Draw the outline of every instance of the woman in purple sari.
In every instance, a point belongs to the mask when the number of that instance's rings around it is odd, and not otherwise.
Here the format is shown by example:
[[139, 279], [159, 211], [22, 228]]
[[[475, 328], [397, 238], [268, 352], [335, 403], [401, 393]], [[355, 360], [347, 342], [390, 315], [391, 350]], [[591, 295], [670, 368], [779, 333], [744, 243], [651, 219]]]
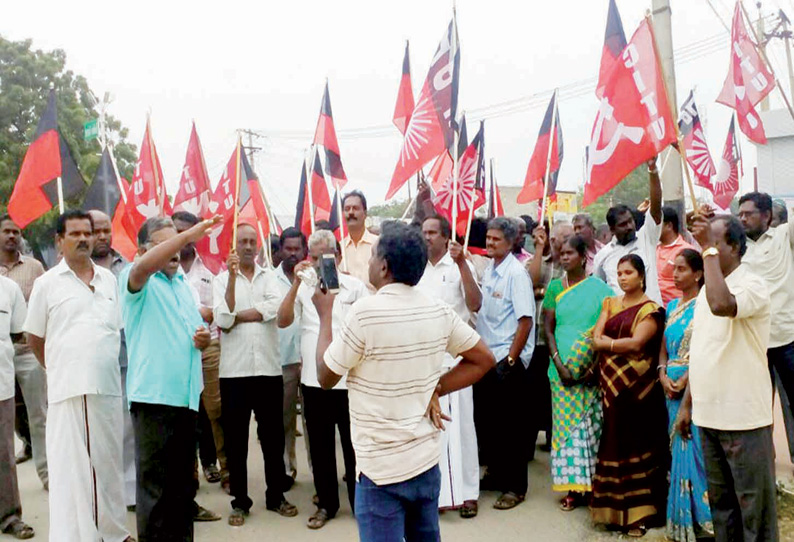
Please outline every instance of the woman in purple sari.
[[666, 472], [669, 461], [666, 406], [662, 389], [657, 379], [657, 363], [664, 327], [664, 310], [645, 295], [645, 267], [641, 258], [633, 253], [622, 257], [618, 264], [618, 281], [624, 295], [606, 298], [594, 330], [593, 346], [599, 353], [600, 383], [603, 395], [603, 428], [593, 482], [592, 516], [595, 522], [618, 528], [633, 537], [642, 537], [649, 523], [663, 524], [667, 490]]

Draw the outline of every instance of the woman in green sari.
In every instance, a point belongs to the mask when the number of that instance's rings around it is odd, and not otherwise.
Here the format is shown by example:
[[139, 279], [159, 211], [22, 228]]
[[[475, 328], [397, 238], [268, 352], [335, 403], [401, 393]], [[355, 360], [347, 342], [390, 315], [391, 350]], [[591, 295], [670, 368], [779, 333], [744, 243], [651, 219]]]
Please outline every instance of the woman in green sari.
[[550, 282], [543, 303], [545, 321], [544, 326], [552, 361], [547, 372], [551, 385], [553, 422], [551, 460], [553, 491], [568, 492], [559, 505], [568, 512], [585, 503], [585, 495], [592, 491], [592, 482], [601, 430], [601, 399], [597, 379], [589, 378], [593, 373], [595, 359], [591, 344], [590, 333], [599, 316], [604, 299], [614, 294], [611, 288], [598, 278], [587, 276], [585, 270], [587, 245], [580, 236], [573, 236], [565, 241], [560, 251], [560, 262], [566, 274]]

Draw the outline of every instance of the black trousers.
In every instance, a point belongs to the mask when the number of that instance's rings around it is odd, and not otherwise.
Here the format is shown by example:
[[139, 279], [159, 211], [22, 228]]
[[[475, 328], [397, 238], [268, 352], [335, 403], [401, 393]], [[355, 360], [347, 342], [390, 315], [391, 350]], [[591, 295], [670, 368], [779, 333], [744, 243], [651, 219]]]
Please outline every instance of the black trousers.
[[217, 457], [214, 437], [210, 421], [202, 401], [199, 405], [197, 428], [197, 435], [199, 456], [202, 468], [206, 468], [217, 464]]
[[528, 448], [527, 452], [529, 460], [533, 460], [539, 431], [545, 432], [546, 442], [550, 444], [552, 423], [551, 412], [551, 391], [548, 370], [550, 362], [549, 349], [547, 345], [539, 344], [535, 346], [529, 367], [526, 371], [526, 382], [525, 389], [530, 402], [530, 426], [528, 430], [527, 444]]
[[517, 361], [511, 370], [503, 377], [498, 376], [495, 368], [489, 371], [474, 387], [474, 410], [475, 426], [480, 453], [480, 463], [486, 466], [490, 484], [495, 490], [525, 495], [528, 489], [528, 433], [531, 426], [529, 401], [526, 396], [526, 370], [521, 362]]
[[138, 538], [139, 542], [193, 542], [193, 524], [195, 488], [194, 477], [196, 412], [187, 408], [132, 402], [131, 413], [135, 438], [136, 472], [136, 514]]
[[709, 502], [712, 513], [716, 540], [720, 542], [776, 542], [778, 538], [774, 453], [772, 426], [744, 431], [729, 431], [701, 428], [703, 449], [708, 487]]
[[354, 510], [356, 478], [356, 461], [350, 431], [348, 392], [344, 390], [327, 390], [302, 385], [306, 426], [311, 444], [310, 450], [315, 488], [319, 500], [318, 507], [327, 510], [331, 517], [335, 516], [340, 506], [338, 487], [336, 452], [336, 431], [338, 427], [342, 449], [348, 493], [351, 510]]
[[284, 477], [285, 469], [284, 462], [283, 393], [283, 376], [257, 376], [253, 377], [220, 378], [222, 412], [221, 419], [224, 435], [224, 442], [230, 479], [230, 490], [233, 497], [231, 507], [249, 511], [253, 503], [248, 494], [248, 480], [247, 463], [250, 419], [253, 412], [257, 425], [257, 434], [263, 455], [266, 487], [266, 508], [277, 508], [283, 500]]

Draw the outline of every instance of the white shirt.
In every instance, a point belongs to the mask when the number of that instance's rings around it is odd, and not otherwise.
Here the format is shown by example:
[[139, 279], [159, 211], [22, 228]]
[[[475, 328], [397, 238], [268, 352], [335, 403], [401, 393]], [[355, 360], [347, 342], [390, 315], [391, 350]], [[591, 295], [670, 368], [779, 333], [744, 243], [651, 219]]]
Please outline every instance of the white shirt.
[[[185, 273], [189, 285], [193, 288], [197, 302], [198, 308], [213, 308], [213, 285], [214, 275], [204, 264], [197, 253], [189, 271]], [[219, 339], [219, 330], [217, 325], [214, 321], [209, 326], [212, 340]]]
[[[300, 344], [301, 356], [303, 360], [301, 379], [302, 384], [311, 387], [320, 387], [317, 375], [316, 364], [316, 351], [319, 334], [320, 324], [319, 316], [312, 301], [313, 288], [308, 287], [305, 283], [301, 283], [296, 299], [294, 311], [296, 319], [300, 317], [301, 333]], [[335, 299], [332, 310], [332, 338], [336, 338], [341, 330], [350, 308], [356, 301], [369, 295], [369, 291], [366, 285], [360, 280], [350, 275], [339, 274], [340, 290]], [[346, 389], [346, 383], [344, 375], [333, 389]]]
[[644, 226], [637, 232], [635, 239], [626, 245], [620, 245], [615, 237], [597, 253], [593, 262], [594, 275], [602, 279], [612, 288], [616, 295], [623, 295], [617, 280], [617, 271], [618, 261], [627, 254], [637, 254], [642, 258], [646, 269], [646, 293], [648, 297], [658, 304], [663, 306], [658, 281], [656, 248], [661, 235], [662, 225], [655, 222], [649, 209], [646, 213]]
[[741, 261], [751, 272], [761, 277], [765, 281], [771, 297], [771, 312], [772, 316], [769, 348], [783, 346], [794, 342], [794, 221], [787, 224], [782, 224], [774, 228], [770, 228], [755, 241], [747, 237], [747, 250]]
[[[417, 286], [422, 292], [431, 297], [442, 301], [449, 305], [463, 321], [468, 323], [471, 318], [471, 314], [466, 304], [465, 291], [461, 276], [460, 269], [447, 252], [438, 262], [435, 266], [428, 260], [425, 270]], [[445, 366], [451, 367], [454, 363], [454, 359], [448, 354], [445, 358]], [[467, 261], [468, 266], [473, 276], [475, 276], [474, 268], [471, 263]]]
[[700, 427], [722, 430], [743, 431], [769, 426], [773, 420], [773, 392], [766, 355], [770, 325], [770, 296], [762, 278], [752, 273], [744, 263], [724, 279], [736, 301], [737, 313], [733, 318], [716, 316], [711, 312], [706, 295], [706, 287], [701, 289], [696, 302], [692, 324], [692, 335], [689, 354], [689, 377], [693, 406], [693, 423]]
[[[219, 374], [220, 378], [229, 378], [259, 376], [282, 376], [282, 371], [279, 350], [277, 323], [275, 319], [280, 302], [280, 294], [275, 273], [256, 265], [252, 282], [248, 280], [242, 273], [238, 272], [235, 288], [235, 311], [231, 312], [226, 303], [225, 296], [229, 275], [228, 270], [219, 274], [213, 281], [213, 308], [214, 320], [222, 330]], [[256, 322], [238, 323], [230, 331], [224, 331], [234, 324], [235, 318], [239, 311], [254, 309], [262, 315], [264, 321]]]
[[13, 280], [0, 276], [0, 401], [5, 401], [14, 397], [15, 393], [15, 387], [14, 383], [15, 373], [13, 358], [14, 358], [14, 348], [11, 338], [11, 334], [21, 333], [26, 315], [26, 305], [22, 290]]
[[87, 394], [121, 396], [121, 381], [118, 359], [120, 347], [120, 330], [122, 326], [116, 277], [108, 270], [92, 263], [94, 274], [89, 287], [69, 267], [65, 259], [36, 280], [30, 298], [27, 317], [24, 324], [24, 331], [45, 339], [45, 358], [47, 373], [48, 401], [52, 403]]

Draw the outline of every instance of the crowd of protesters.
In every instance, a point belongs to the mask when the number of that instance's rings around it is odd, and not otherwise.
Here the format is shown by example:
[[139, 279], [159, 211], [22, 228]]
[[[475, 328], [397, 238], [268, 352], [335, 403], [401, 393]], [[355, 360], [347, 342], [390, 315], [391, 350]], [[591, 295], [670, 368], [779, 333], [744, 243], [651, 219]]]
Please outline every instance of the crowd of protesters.
[[[35, 535], [23, 520], [15, 465], [31, 458], [49, 498], [50, 541], [191, 541], [194, 522], [223, 518], [195, 502], [200, 473], [230, 495], [229, 525], [240, 528], [260, 506], [288, 518], [300, 513], [286, 498], [297, 474], [296, 436], [302, 433], [316, 496], [305, 526], [319, 530], [339, 513], [341, 478], [363, 541], [440, 540], [439, 510], [456, 510], [464, 519], [477, 517], [481, 489], [499, 493], [492, 507], [502, 511], [521, 505], [530, 490], [528, 467], [537, 446], [550, 452], [550, 477], [563, 511], [589, 505], [593, 521], [639, 538], [651, 527], [664, 526], [670, 540], [771, 541], [778, 540], [772, 434], [774, 378], [786, 398], [794, 397], [794, 223], [788, 223], [786, 205], [756, 191], [741, 196], [737, 215], [715, 214], [706, 206], [685, 217], [665, 206], [655, 161], [650, 161], [648, 201], [636, 209], [617, 204], [603, 218], [579, 214], [569, 223], [537, 224], [530, 217], [474, 219], [466, 249], [445, 218], [434, 213], [422, 187], [412, 222], [387, 221], [374, 233], [366, 228], [367, 202], [363, 193], [353, 190], [341, 200], [348, 235], [340, 242], [324, 223], [309, 236], [289, 227], [264, 251], [256, 228], [242, 221], [225, 270], [215, 277], [203, 263], [194, 246], [220, 219], [201, 220], [187, 212], [148, 219], [139, 230], [137, 257], [128, 263], [111, 248], [111, 220], [100, 211], [69, 211], [58, 217], [56, 235], [60, 262], [49, 270], [24, 253], [22, 232], [7, 215], [0, 219], [0, 530], [22, 540]], [[249, 434], [252, 413], [264, 464], [265, 496], [248, 494]], [[320, 266], [331, 258], [339, 269], [338, 288], [327, 289]], [[135, 511], [137, 533], [126, 531], [126, 511]], [[344, 473], [337, 472], [337, 448], [342, 450]], [[14, 427], [24, 448], [15, 456]]]

